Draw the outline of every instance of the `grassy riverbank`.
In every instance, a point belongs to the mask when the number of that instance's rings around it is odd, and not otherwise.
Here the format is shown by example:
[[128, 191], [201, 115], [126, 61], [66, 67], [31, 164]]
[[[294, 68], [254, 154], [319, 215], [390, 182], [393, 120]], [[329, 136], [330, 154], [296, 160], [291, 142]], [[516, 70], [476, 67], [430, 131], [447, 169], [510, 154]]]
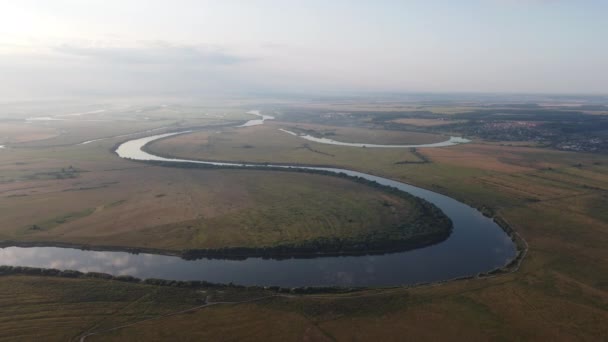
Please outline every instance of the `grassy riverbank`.
[[345, 127], [326, 125], [295, 123], [286, 122], [284, 123], [279, 122], [274, 126], [281, 126], [285, 129], [300, 134], [305, 134], [320, 138], [325, 138], [348, 143], [359, 143], [389, 145], [406, 145], [435, 143], [447, 140], [448, 137], [443, 135], [418, 132], [410, 132], [391, 130], [375, 129], [352, 127]]
[[56, 151], [32, 149], [13, 150], [6, 154], [6, 161], [1, 167], [6, 178], [0, 185], [0, 190], [6, 195], [0, 198], [0, 205], [5, 213], [0, 231], [0, 240], [29, 244], [40, 244], [122, 248], [136, 250], [160, 250], [178, 254], [188, 249], [190, 255], [222, 249], [221, 255], [288, 255], [288, 249], [297, 249], [299, 254], [309, 251], [337, 254], [358, 252], [354, 246], [368, 245], [370, 251], [414, 247], [440, 241], [449, 235], [449, 226], [438, 224], [438, 216], [423, 212], [414, 198], [340, 178], [309, 174], [272, 171], [240, 170], [210, 170], [165, 168], [124, 161], [97, 146], [56, 147]]
[[[398, 340], [405, 335], [414, 339], [448, 339], [456, 335], [466, 339], [553, 340], [583, 338], [598, 340], [608, 332], [602, 322], [607, 319], [605, 297], [556, 271], [553, 267], [540, 269], [528, 264], [521, 272], [492, 278], [464, 280], [439, 285], [413, 288], [376, 289], [344, 294], [294, 296], [282, 295], [259, 289], [203, 288], [191, 289], [92, 279], [81, 279], [23, 276], [0, 276], [0, 317], [0, 338], [16, 339], [76, 340], [84, 334], [93, 333], [86, 340], [155, 340], [168, 338], [183, 340], [249, 340], [294, 341], [309, 338], [317, 340], [368, 340], [380, 337], [388, 341]], [[203, 307], [207, 303], [221, 303]], [[438, 324], [442, 329], [431, 329]]]
[[[278, 123], [270, 122], [262, 126], [257, 126], [244, 129], [236, 129], [219, 132], [197, 132], [169, 138], [154, 142], [148, 146], [149, 150], [162, 155], [171, 155], [179, 157], [220, 161], [224, 160], [259, 162], [280, 162], [284, 163], [333, 166], [365, 171], [373, 167], [391, 165], [397, 169], [403, 168], [394, 162], [421, 162], [420, 158], [407, 149], [358, 148], [314, 143], [278, 130], [282, 127], [288, 127], [290, 123]], [[438, 140], [446, 140], [449, 138], [445, 137]], [[428, 141], [424, 139], [419, 141]]]

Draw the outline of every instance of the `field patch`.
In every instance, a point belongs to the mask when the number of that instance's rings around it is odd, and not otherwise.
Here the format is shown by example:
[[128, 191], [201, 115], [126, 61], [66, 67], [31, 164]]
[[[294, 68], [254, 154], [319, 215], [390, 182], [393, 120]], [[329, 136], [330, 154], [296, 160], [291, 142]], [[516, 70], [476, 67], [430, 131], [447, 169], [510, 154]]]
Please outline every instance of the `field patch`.
[[[77, 244], [141, 247], [177, 250], [244, 246], [255, 247], [297, 243], [322, 238], [339, 238], [350, 239], [394, 230], [412, 223], [417, 213], [412, 201], [366, 185], [339, 178], [301, 173], [243, 170], [199, 170], [152, 167], [120, 160], [105, 162], [90, 162], [82, 168], [63, 167], [64, 171], [79, 170], [76, 177], [60, 177], [30, 178], [26, 181], [7, 181], [0, 184], [0, 206], [5, 213], [0, 236], [7, 240], [67, 242]], [[37, 174], [46, 164], [40, 161], [13, 166]], [[124, 166], [116, 169], [114, 162]]]
[[281, 126], [285, 126], [287, 130], [302, 134], [307, 134], [319, 138], [326, 138], [342, 142], [351, 143], [364, 143], [375, 144], [398, 145], [407, 145], [435, 143], [447, 140], [449, 138], [441, 135], [428, 133], [374, 129], [351, 127], [330, 126], [307, 124], [297, 124], [285, 123]]
[[0, 123], [0, 144], [14, 144], [48, 139], [59, 136], [60, 132], [54, 128], [34, 125], [32, 124], [4, 123]]
[[461, 123], [465, 121], [461, 120], [450, 120], [448, 116], [445, 118], [432, 119], [414, 118], [403, 118], [392, 120], [391, 122], [421, 127], [431, 127], [442, 126], [457, 123]]
[[255, 162], [260, 163], [284, 163], [335, 166], [363, 170], [381, 166], [389, 168], [403, 168], [407, 166], [395, 164], [401, 162], [418, 162], [422, 161], [419, 155], [406, 148], [400, 149], [373, 149], [339, 146], [310, 142], [278, 130], [281, 125], [270, 123], [266, 125], [214, 132], [204, 131], [181, 135], [153, 142], [148, 148], [154, 153], [163, 155], [197, 159], [222, 161], [222, 160]]

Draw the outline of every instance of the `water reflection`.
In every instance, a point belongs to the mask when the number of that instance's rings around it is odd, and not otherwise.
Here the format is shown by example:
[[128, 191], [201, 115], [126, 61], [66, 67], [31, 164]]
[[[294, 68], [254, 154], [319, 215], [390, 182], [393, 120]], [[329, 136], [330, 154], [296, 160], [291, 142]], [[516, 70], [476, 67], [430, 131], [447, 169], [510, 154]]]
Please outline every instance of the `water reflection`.
[[225, 260], [215, 259], [185, 260], [178, 257], [148, 254], [132, 254], [124, 252], [106, 252], [50, 247], [9, 247], [0, 249], [0, 263], [5, 265], [78, 270], [82, 272], [101, 272], [116, 275], [130, 275], [142, 278], [158, 278], [178, 280], [202, 280], [220, 283], [233, 283], [247, 285], [274, 285], [290, 287], [301, 286], [382, 286], [403, 285], [444, 280], [483, 272], [502, 265], [514, 256], [513, 243], [499, 230], [493, 230], [487, 223], [476, 226], [462, 226], [463, 222], [459, 220], [453, 237], [440, 244], [412, 251], [382, 255], [362, 256], [327, 257], [312, 259], [293, 259], [277, 260], [257, 258], [250, 258], [243, 260]]
[[274, 120], [275, 118], [276, 117], [261, 114], [259, 110], [251, 110], [253, 111], [248, 111], [247, 114], [250, 114], [255, 115], [260, 117], [260, 119], [258, 119], [250, 120], [243, 124], [236, 127], [247, 127], [261, 125], [267, 120]]

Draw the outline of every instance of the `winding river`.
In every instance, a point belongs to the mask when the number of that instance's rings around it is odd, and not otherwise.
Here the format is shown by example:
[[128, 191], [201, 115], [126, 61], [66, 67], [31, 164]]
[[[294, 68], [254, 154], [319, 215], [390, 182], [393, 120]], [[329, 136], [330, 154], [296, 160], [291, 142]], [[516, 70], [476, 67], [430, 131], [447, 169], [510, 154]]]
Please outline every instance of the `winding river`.
[[470, 140], [460, 137], [456, 137], [452, 136], [447, 140], [435, 143], [401, 145], [395, 144], [391, 145], [383, 144], [357, 143], [342, 142], [326, 138], [315, 137], [307, 134], [300, 134], [284, 129], [278, 129], [281, 131], [300, 138], [318, 143], [351, 147], [372, 148], [414, 148], [423, 147], [427, 148], [432, 147], [446, 147], [470, 142]]
[[[355, 171], [334, 168], [276, 165], [267, 165], [274, 168], [321, 170], [361, 177], [407, 192], [433, 203], [452, 219], [454, 226], [451, 236], [441, 243], [427, 247], [408, 251], [381, 255], [327, 257], [303, 259], [298, 258], [279, 260], [259, 258], [248, 258], [244, 260], [232, 260], [210, 259], [187, 260], [174, 256], [107, 251], [95, 251], [53, 247], [9, 247], [0, 249], [0, 264], [9, 265], [78, 270], [84, 272], [102, 272], [117, 275], [126, 274], [142, 278], [158, 278], [180, 280], [203, 280], [211, 282], [247, 285], [272, 285], [288, 287], [313, 286], [384, 286], [407, 285], [440, 281], [482, 273], [503, 266], [516, 256], [516, 246], [507, 234], [491, 219], [484, 216], [474, 208], [449, 197], [404, 183]], [[188, 133], [188, 131], [160, 134], [128, 141], [118, 146], [116, 153], [123, 158], [135, 160], [148, 160], [208, 164], [223, 166], [260, 167], [259, 165], [224, 162], [210, 162], [157, 156], [141, 150], [145, 145], [153, 141], [174, 135]], [[260, 124], [273, 117], [262, 117], [253, 124]]]

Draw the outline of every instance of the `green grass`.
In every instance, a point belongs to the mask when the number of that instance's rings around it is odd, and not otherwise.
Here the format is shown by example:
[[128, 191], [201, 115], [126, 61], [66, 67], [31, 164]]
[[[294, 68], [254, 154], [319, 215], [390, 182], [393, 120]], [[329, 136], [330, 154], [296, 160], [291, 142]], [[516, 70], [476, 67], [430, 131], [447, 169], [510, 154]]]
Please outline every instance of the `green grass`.
[[[209, 214], [194, 219], [154, 226], [112, 237], [112, 241], [127, 241], [137, 246], [158, 247], [168, 247], [174, 249], [236, 247], [255, 247], [274, 246], [313, 240], [319, 238], [330, 238], [351, 239], [391, 231], [402, 225], [408, 226], [418, 216], [411, 200], [404, 199], [348, 180], [316, 175], [282, 172], [254, 171], [241, 171], [231, 170], [222, 172], [228, 180], [237, 184], [248, 204], [229, 210], [223, 215]], [[163, 198], [173, 195], [164, 193], [162, 197], [155, 193], [155, 198]], [[202, 177], [207, 171], [187, 171], [191, 172], [203, 172]], [[205, 191], [204, 187], [199, 191]]]

